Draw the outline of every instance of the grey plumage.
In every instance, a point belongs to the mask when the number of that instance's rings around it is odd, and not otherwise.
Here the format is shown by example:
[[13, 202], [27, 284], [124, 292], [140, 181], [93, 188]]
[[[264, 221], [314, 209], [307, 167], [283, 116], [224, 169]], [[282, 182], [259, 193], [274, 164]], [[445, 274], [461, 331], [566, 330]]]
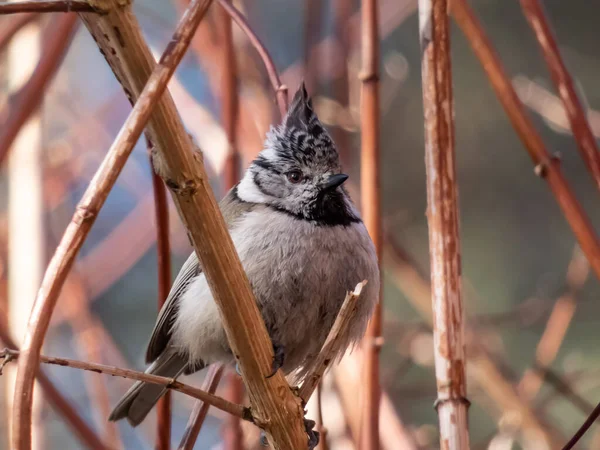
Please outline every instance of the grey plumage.
[[[338, 358], [362, 337], [377, 300], [379, 289], [379, 272], [374, 246], [358, 213], [341, 184], [347, 176], [340, 175], [339, 157], [333, 142], [313, 111], [311, 102], [303, 85], [296, 94], [283, 122], [268, 133], [264, 149], [249, 167], [242, 180], [221, 201], [220, 206], [239, 257], [251, 283], [257, 302], [272, 340], [283, 347], [285, 355], [282, 369], [291, 382], [299, 382], [308, 371], [321, 348], [342, 304], [346, 292], [365, 278], [369, 281], [364, 290], [353, 323], [342, 340], [344, 344]], [[215, 362], [234, 363], [216, 304], [195, 254], [193, 252], [183, 266], [158, 317], [147, 351], [147, 362], [153, 362], [147, 372], [172, 377], [193, 372]], [[163, 393], [163, 388], [136, 383], [116, 407], [109, 419], [116, 420], [126, 417], [133, 426], [140, 423]]]

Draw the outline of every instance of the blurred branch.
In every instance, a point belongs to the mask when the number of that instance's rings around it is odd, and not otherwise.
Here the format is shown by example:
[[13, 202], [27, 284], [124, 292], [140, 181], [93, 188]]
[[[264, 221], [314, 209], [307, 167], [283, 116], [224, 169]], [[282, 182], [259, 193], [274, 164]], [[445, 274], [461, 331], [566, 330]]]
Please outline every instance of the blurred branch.
[[220, 5], [230, 16], [243, 31], [246, 35], [259, 54], [264, 63], [268, 73], [271, 83], [274, 87], [281, 116], [283, 118], [287, 112], [288, 104], [288, 88], [281, 83], [278, 72], [270, 55], [261, 41], [252, 29], [244, 17], [231, 3], [226, 0], [218, 0]]
[[317, 403], [316, 414], [316, 418], [315, 420], [316, 424], [315, 428], [320, 435], [319, 443], [316, 449], [319, 450], [329, 450], [328, 442], [327, 437], [327, 430], [323, 423], [322, 395], [322, 380], [316, 387], [316, 399]]
[[15, 34], [23, 27], [39, 17], [39, 15], [35, 13], [23, 13], [25, 14], [20, 14], [11, 20], [2, 27], [0, 29], [0, 52], [2, 52], [6, 46], [10, 41]]
[[[161, 385], [169, 389], [178, 391], [211, 405], [223, 411], [236, 416], [247, 421], [256, 422], [250, 409], [241, 405], [235, 404], [205, 391], [177, 381], [171, 378], [153, 375], [142, 372], [110, 366], [94, 363], [62, 358], [40, 355], [40, 361], [41, 363], [61, 366], [115, 376], [143, 382]], [[6, 348], [0, 352], [0, 359], [4, 359], [0, 365], [0, 369], [12, 360], [21, 360], [24, 354], [24, 352]]]
[[339, 336], [347, 333], [347, 329], [355, 314], [358, 303], [363, 287], [367, 284], [367, 279], [357, 284], [354, 291], [348, 291], [341, 308], [321, 350], [313, 364], [313, 369], [306, 375], [305, 380], [299, 391], [299, 395], [305, 406], [321, 380], [325, 372], [333, 362], [333, 356], [339, 354], [340, 346]]
[[95, 1], [73, 0], [24, 0], [4, 3], [0, 3], [0, 15], [31, 12], [40, 13], [65, 12], [83, 12], [104, 13], [105, 9], [101, 7], [102, 2]]
[[319, 0], [305, 0], [304, 23], [304, 46], [303, 50], [304, 80], [308, 92], [315, 92], [317, 85], [316, 67], [317, 62], [309, 57], [316, 40], [320, 35], [323, 16], [322, 9], [324, 3]]
[[431, 273], [435, 370], [438, 395], [435, 405], [439, 418], [441, 447], [456, 450], [469, 448], [469, 437], [467, 411], [470, 403], [466, 397], [466, 364], [464, 334], [464, 318], [461, 279], [461, 253], [459, 231], [458, 189], [455, 170], [454, 113], [449, 33], [448, 5], [446, 0], [419, 0], [419, 16], [424, 114], [425, 120], [425, 154], [427, 185], [427, 212]]
[[[157, 275], [158, 283], [158, 307], [157, 311], [160, 311], [169, 294], [171, 283], [171, 261], [169, 237], [169, 208], [166, 189], [160, 177], [151, 169], [151, 174], [154, 198], [155, 210], [157, 254], [157, 261], [158, 271]], [[159, 400], [157, 407], [157, 427], [156, 450], [169, 450], [171, 438], [171, 396], [169, 391]], [[149, 154], [153, 151], [149, 141], [147, 141]]]
[[[361, 70], [359, 77], [361, 84], [361, 104], [360, 109], [361, 131], [361, 175], [360, 179], [361, 199], [361, 210], [365, 225], [375, 246], [378, 262], [381, 268], [382, 254], [381, 194], [380, 175], [380, 101], [379, 70], [380, 58], [379, 41], [378, 0], [361, 0]], [[383, 283], [381, 283], [378, 302], [367, 328], [362, 344], [364, 358], [363, 377], [363, 397], [360, 442], [361, 449], [374, 450], [379, 448], [379, 416], [381, 389], [379, 382], [379, 355], [382, 343], [382, 317]]]
[[454, 18], [467, 38], [487, 75], [489, 80], [520, 138], [523, 142], [535, 166], [535, 173], [548, 182], [550, 188], [556, 199], [576, 238], [592, 267], [597, 277], [600, 278], [600, 244], [588, 218], [579, 203], [561, 171], [558, 158], [549, 154], [540, 136], [527, 116], [523, 106], [503, 68], [500, 61], [483, 29], [465, 0], [451, 0], [451, 8]]
[[[60, 291], [74, 260], [128, 157], [132, 150], [175, 69], [183, 56], [193, 32], [198, 25], [211, 0], [198, 0], [193, 5], [178, 27], [175, 37], [164, 53], [159, 64], [148, 80], [140, 97], [98, 171], [88, 187], [48, 267], [31, 313], [22, 351], [22, 356], [19, 360], [13, 412], [13, 448], [20, 450], [29, 450], [31, 446], [31, 421], [34, 377], [39, 363], [39, 357], [44, 338]], [[131, 15], [119, 16], [124, 11], [119, 9], [110, 16], [94, 16], [94, 18], [119, 17], [123, 26], [127, 26], [127, 37], [131, 39], [129, 51], [139, 49], [143, 42], [141, 36], [137, 34], [137, 49], [134, 43], [138, 29]], [[121, 36], [126, 30], [111, 26], [110, 32]], [[65, 19], [74, 20], [68, 15]], [[178, 117], [175, 113], [169, 117]], [[85, 20], [93, 20], [90, 16]]]
[[7, 102], [6, 111], [0, 112], [0, 118], [4, 118], [4, 123], [0, 124], [0, 164], [2, 164], [13, 142], [21, 128], [32, 114], [39, 106], [43, 98], [43, 93], [63, 60], [75, 31], [78, 17], [72, 13], [61, 17], [55, 21], [50, 23], [44, 33], [42, 55], [32, 75], [25, 85]]
[[[472, 329], [467, 328], [465, 337], [468, 347], [469, 372], [478, 384], [506, 415], [516, 411], [521, 419], [521, 426], [531, 434], [537, 436], [552, 448], [557, 448], [551, 444], [560, 437], [545, 428], [545, 421], [540, 419], [537, 414], [529, 404], [521, 398], [513, 385], [505, 376], [485, 350], [479, 338]], [[398, 288], [407, 298], [420, 315], [432, 326], [433, 320], [431, 305], [432, 294], [430, 285], [404, 250], [389, 233], [386, 236], [386, 243], [384, 255], [385, 266], [391, 274], [391, 278]]]
[[[589, 271], [589, 265], [580, 249], [576, 247], [569, 265], [566, 278], [567, 292], [558, 299], [555, 303], [541, 338], [537, 346], [534, 367], [548, 368], [556, 357], [575, 312], [577, 297], [588, 277]], [[523, 376], [518, 386], [519, 392], [531, 402], [538, 393], [543, 381], [537, 370], [528, 369]]]
[[582, 158], [588, 170], [596, 183], [596, 187], [600, 190], [600, 153], [583, 108], [575, 90], [572, 78], [568, 71], [560, 54], [555, 36], [540, 4], [539, 0], [520, 0], [524, 14], [533, 30], [541, 48], [552, 78], [563, 104]]
[[[84, 445], [91, 450], [106, 450], [107, 448], [91, 427], [87, 424], [75, 408], [62, 394], [42, 370], [38, 369], [35, 375], [37, 381], [50, 405], [58, 412], [82, 443]], [[0, 340], [5, 345], [13, 349], [17, 348], [16, 344], [8, 333], [8, 327], [6, 322], [7, 316], [6, 311], [0, 309]]]
[[534, 364], [534, 369], [542, 379], [550, 384], [568, 400], [572, 404], [582, 412], [583, 414], [588, 415], [592, 413], [594, 406], [578, 394], [575, 391], [568, 382], [547, 367], [536, 364]]
[[[178, 450], [193, 450], [196, 441], [208, 412], [210, 406], [207, 402], [197, 401], [191, 414], [183, 436], [178, 448]], [[215, 392], [221, 379], [224, 368], [225, 367], [219, 364], [211, 367], [201, 388], [211, 394]]]

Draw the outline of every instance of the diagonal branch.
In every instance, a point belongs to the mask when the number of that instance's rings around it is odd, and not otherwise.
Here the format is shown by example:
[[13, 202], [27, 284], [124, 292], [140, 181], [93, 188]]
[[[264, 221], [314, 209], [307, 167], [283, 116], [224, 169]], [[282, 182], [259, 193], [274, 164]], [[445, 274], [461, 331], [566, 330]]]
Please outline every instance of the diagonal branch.
[[6, 122], [0, 125], [0, 165], [3, 162], [11, 146], [19, 131], [39, 106], [43, 98], [42, 94], [60, 65], [72, 39], [77, 22], [77, 16], [72, 14], [61, 17], [51, 24], [44, 34], [44, 45], [42, 55], [33, 73], [28, 81], [8, 103], [6, 112], [0, 112], [0, 117], [6, 117]]
[[61, 12], [83, 12], [104, 13], [105, 11], [96, 4], [101, 3], [97, 1], [73, 0], [25, 0], [5, 3], [0, 3], [0, 15], [30, 12], [44, 13]]
[[455, 20], [467, 38], [489, 79], [490, 83], [530, 156], [535, 166], [535, 173], [547, 182], [572, 230], [582, 250], [585, 254], [597, 277], [600, 278], [600, 243], [588, 218], [575, 196], [570, 186], [561, 171], [558, 158], [549, 154], [541, 138], [526, 114], [525, 109], [509, 79], [498, 57], [481, 25], [465, 0], [451, 0], [451, 9]]
[[182, 58], [193, 33], [210, 4], [209, 0], [197, 0], [179, 25], [173, 40], [163, 55], [160, 63], [148, 81], [142, 94], [85, 193], [46, 271], [29, 319], [28, 328], [22, 349], [22, 356], [19, 360], [13, 412], [13, 448], [21, 450], [29, 450], [31, 446], [31, 421], [34, 379], [44, 338], [61, 289], [72, 264], [118, 176], [150, 116], [153, 107], [157, 103], [176, 67]]
[[584, 163], [594, 179], [597, 188], [600, 189], [600, 152], [581, 103], [575, 90], [573, 80], [561, 56], [556, 39], [539, 0], [520, 0], [524, 14], [533, 30], [541, 48], [552, 78], [563, 104]]
[[307, 404], [312, 394], [318, 385], [326, 370], [330, 367], [333, 362], [333, 356], [339, 354], [340, 346], [340, 342], [338, 336], [343, 335], [346, 331], [355, 314], [358, 304], [358, 300], [364, 287], [367, 283], [367, 279], [357, 284], [354, 290], [347, 292], [344, 302], [335, 321], [319, 354], [316, 359], [313, 370], [305, 376], [305, 380], [298, 394], [305, 404]]
[[[223, 411], [251, 422], [255, 422], [250, 408], [230, 402], [222, 398], [167, 377], [158, 376], [142, 372], [94, 363], [56, 357], [51, 357], [40, 355], [38, 360], [42, 363], [67, 367], [125, 378], [133, 380], [165, 386], [166, 388], [178, 391], [211, 405]], [[0, 369], [12, 360], [17, 360], [21, 361], [24, 356], [24, 352], [20, 352], [12, 349], [5, 349], [0, 352], [0, 357], [3, 361], [0, 365]]]

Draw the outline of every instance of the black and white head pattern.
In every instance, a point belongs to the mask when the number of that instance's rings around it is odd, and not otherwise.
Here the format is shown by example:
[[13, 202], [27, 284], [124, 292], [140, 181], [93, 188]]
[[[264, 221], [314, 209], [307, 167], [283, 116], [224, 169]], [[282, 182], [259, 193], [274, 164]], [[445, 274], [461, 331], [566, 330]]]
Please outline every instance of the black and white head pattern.
[[287, 113], [281, 124], [271, 128], [267, 134], [264, 148], [250, 166], [237, 189], [237, 196], [243, 201], [266, 204], [271, 207], [294, 216], [298, 219], [311, 221], [318, 225], [347, 225], [360, 220], [347, 194], [341, 185], [347, 176], [339, 175], [341, 171], [338, 152], [330, 136], [317, 117], [303, 82], [295, 95]]

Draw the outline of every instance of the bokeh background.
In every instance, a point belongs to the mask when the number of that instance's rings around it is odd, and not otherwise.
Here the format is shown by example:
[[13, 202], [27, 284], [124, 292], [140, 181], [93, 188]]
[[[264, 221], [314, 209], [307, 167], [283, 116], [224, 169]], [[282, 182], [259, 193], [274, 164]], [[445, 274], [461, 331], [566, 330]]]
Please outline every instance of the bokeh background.
[[[465, 306], [469, 324], [505, 381], [517, 387], [534, 363], [543, 332], [555, 340], [556, 356], [549, 360], [550, 377], [532, 399], [522, 393], [521, 398], [549, 429], [568, 439], [600, 399], [600, 358], [598, 352], [599, 288], [575, 245], [575, 240], [545, 182], [535, 176], [530, 159], [506, 117], [467, 41], [453, 22], [452, 27], [452, 58]], [[385, 246], [385, 342], [382, 354], [382, 385], [416, 448], [438, 448], [435, 382], [431, 334], [411, 292], [398, 252], [406, 254], [425, 280], [429, 279], [420, 58], [416, 0], [381, 0], [381, 175], [384, 224], [396, 247]], [[143, 369], [145, 348], [157, 313], [157, 261], [151, 175], [144, 139], [140, 140], [95, 224], [58, 304], [43, 353]], [[40, 111], [42, 211], [43, 265], [50, 258], [85, 188], [129, 112], [130, 105], [86, 29], [80, 25], [60, 69], [44, 94]], [[346, 167], [356, 187], [360, 176], [359, 81], [360, 51], [358, 2], [354, 0], [302, 1], [302, 0], [235, 2], [267, 47], [292, 94], [304, 77], [319, 115], [339, 143]], [[585, 169], [537, 43], [516, 0], [474, 0], [470, 2], [492, 40], [538, 131], [551, 151], [560, 153], [563, 171], [597, 230], [600, 223], [599, 195]], [[169, 87], [187, 128], [203, 150], [218, 199], [225, 193], [222, 172], [228, 145], [221, 123], [220, 57], [222, 38], [214, 10], [201, 28]], [[600, 108], [599, 3], [585, 0], [545, 0], [545, 6], [596, 137], [600, 136]], [[240, 115], [237, 132], [242, 169], [258, 151], [268, 126], [279, 119], [274, 97], [261, 61], [235, 24], [233, 33], [239, 73]], [[471, 446], [479, 449], [543, 448], [537, 440], [521, 432], [522, 416], [505, 408], [468, 368]], [[131, 383], [65, 368], [44, 367], [54, 383], [100, 434], [112, 433], [96, 397], [105, 389], [112, 407]], [[182, 12], [183, 1], [137, 0], [133, 9], [155, 55], [162, 53]], [[357, 406], [341, 406], [338, 390], [331, 382], [326, 383], [323, 410], [332, 448], [352, 448], [352, 431], [342, 418], [357, 413]], [[10, 263], [9, 202], [10, 161], [0, 173], [0, 246], [3, 311], [8, 311]], [[41, 405], [41, 449], [83, 448], [61, 419], [48, 405]], [[115, 436], [124, 449], [145, 449], [154, 447], [154, 414], [137, 430], [119, 422]], [[174, 277], [192, 248], [171, 203], [172, 272]], [[225, 416], [211, 409], [195, 448], [220, 448]], [[172, 444], [178, 444], [193, 404], [189, 398], [174, 394]], [[0, 53], [0, 106], [7, 106], [9, 98], [11, 48]], [[0, 448], [8, 448], [8, 418], [12, 393], [9, 386], [1, 393]], [[593, 428], [579, 448], [600, 448], [600, 429]], [[58, 17], [50, 14], [32, 26], [42, 29]], [[14, 18], [0, 16], [0, 29]], [[203, 372], [188, 382], [200, 383]]]

